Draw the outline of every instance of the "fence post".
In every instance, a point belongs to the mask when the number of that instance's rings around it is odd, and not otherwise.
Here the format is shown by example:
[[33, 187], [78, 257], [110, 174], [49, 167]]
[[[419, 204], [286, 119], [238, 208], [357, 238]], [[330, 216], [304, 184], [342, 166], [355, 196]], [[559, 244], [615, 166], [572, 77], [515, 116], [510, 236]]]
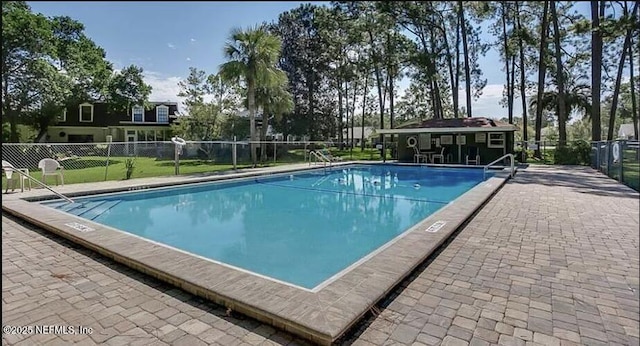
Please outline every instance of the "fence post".
[[179, 148], [178, 144], [174, 143], [174, 161], [175, 171], [175, 175], [179, 175]]
[[233, 169], [236, 170], [237, 170], [237, 149], [236, 136], [233, 137], [232, 151], [232, 155]]
[[112, 140], [112, 136], [111, 135], [107, 135], [106, 138], [108, 143], [108, 147], [107, 154], [105, 172], [104, 181], [107, 181], [108, 165], [109, 167], [110, 152]]
[[276, 163], [277, 147], [277, 141], [274, 140], [273, 142], [274, 146], [274, 153], [273, 151], [274, 156], [273, 160], [274, 164]]
[[625, 150], [625, 141], [618, 141], [619, 145], [618, 164], [619, 162], [619, 180], [622, 184], [624, 182], [623, 175], [624, 154]]

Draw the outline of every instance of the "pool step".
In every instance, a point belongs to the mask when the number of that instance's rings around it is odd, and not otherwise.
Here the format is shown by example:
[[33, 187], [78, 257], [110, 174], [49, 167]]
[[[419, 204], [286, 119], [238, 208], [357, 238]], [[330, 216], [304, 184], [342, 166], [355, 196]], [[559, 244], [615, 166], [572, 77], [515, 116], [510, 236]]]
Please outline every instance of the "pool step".
[[98, 201], [94, 202], [82, 202], [70, 203], [62, 206], [57, 208], [60, 210], [74, 215], [78, 215], [86, 211], [87, 209], [92, 208], [102, 203], [102, 201]]
[[84, 208], [84, 211], [76, 215], [87, 219], [92, 220], [116, 205], [121, 202], [118, 200], [108, 200], [106, 201], [102, 201], [97, 204], [93, 206], [88, 208]]

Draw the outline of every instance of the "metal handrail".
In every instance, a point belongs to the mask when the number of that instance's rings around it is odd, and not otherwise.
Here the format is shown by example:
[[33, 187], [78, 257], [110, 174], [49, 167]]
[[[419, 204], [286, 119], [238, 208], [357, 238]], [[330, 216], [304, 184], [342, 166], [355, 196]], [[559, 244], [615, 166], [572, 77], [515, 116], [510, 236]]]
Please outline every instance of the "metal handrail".
[[330, 158], [321, 152], [319, 151], [314, 152], [322, 158], [322, 159], [328, 163], [330, 167], [332, 162], [331, 158]]
[[486, 179], [486, 173], [490, 166], [491, 166], [508, 157], [510, 158], [510, 177], [513, 178], [515, 171], [515, 167], [514, 162], [515, 162], [513, 154], [509, 153], [510, 154], [506, 154], [499, 158], [484, 166], [483, 171], [483, 179]]
[[52, 188], [27, 174], [14, 167], [10, 167], [4, 166], [3, 169], [9, 169], [16, 173], [25, 177], [45, 188], [52, 192], [59, 197], [71, 203], [75, 203], [73, 200], [54, 190]]
[[[328, 162], [331, 167], [331, 160], [323, 154], [319, 152], [313, 150], [309, 152], [315, 159], [320, 161], [324, 163], [323, 164], [325, 167]], [[311, 156], [309, 162], [311, 163]]]

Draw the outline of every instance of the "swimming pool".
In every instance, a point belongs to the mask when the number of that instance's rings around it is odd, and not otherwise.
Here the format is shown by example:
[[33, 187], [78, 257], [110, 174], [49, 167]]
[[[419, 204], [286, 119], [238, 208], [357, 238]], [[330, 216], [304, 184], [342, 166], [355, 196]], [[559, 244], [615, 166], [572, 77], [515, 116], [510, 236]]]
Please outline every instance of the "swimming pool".
[[354, 165], [323, 170], [299, 172], [224, 182], [217, 182], [88, 197], [75, 199], [78, 203], [44, 202], [47, 206], [224, 264], [309, 290], [319, 287], [401, 235], [410, 228], [483, 181], [483, 171], [476, 169], [455, 169], [391, 165]]

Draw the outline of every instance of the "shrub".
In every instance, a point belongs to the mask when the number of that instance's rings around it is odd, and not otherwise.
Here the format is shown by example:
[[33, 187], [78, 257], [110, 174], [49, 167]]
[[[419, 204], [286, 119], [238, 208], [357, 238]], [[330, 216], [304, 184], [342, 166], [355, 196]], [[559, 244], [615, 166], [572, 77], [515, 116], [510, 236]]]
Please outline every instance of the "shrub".
[[130, 179], [133, 173], [135, 167], [135, 163], [136, 159], [134, 157], [130, 157], [125, 160], [125, 166], [126, 170], [125, 175], [125, 180], [126, 180]]
[[567, 146], [557, 147], [555, 152], [554, 161], [555, 164], [578, 165], [590, 165], [591, 159], [591, 147], [589, 143], [585, 141], [576, 141]]

